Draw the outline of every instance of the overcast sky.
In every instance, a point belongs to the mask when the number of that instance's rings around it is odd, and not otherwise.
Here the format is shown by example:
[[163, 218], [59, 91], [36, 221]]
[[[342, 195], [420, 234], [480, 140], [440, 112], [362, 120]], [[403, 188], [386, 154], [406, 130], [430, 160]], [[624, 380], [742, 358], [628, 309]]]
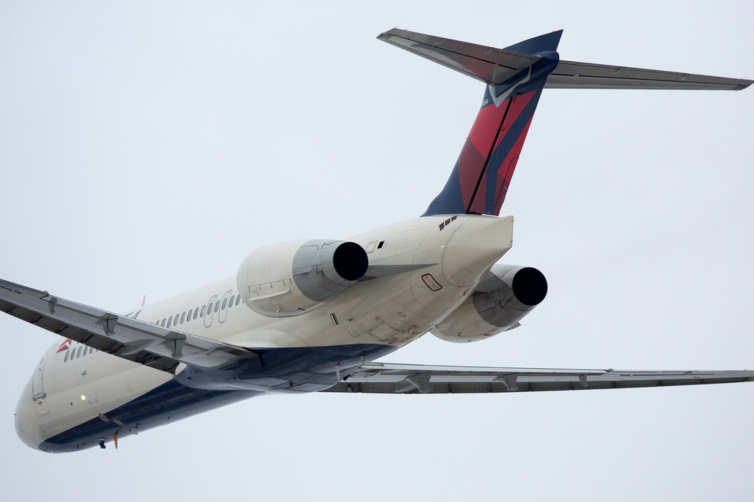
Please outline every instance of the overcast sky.
[[[749, 2], [502, 2], [381, 2], [369, 3], [137, 2], [0, 2], [0, 277], [116, 312], [168, 297], [235, 274], [242, 259], [260, 245], [301, 238], [340, 238], [420, 215], [445, 183], [478, 110], [484, 89], [478, 82], [376, 40], [375, 35], [394, 27], [499, 47], [562, 28], [562, 59], [754, 79], [754, 13]], [[120, 447], [54, 456], [29, 449], [16, 438], [12, 419], [18, 396], [54, 335], [3, 314], [0, 402], [0, 482], [4, 500], [389, 500], [731, 500], [754, 499], [753, 455], [754, 383], [704, 387], [497, 395], [306, 395], [253, 399], [122, 440]], [[753, 160], [754, 88], [741, 92], [547, 90], [542, 97], [502, 213], [516, 216], [515, 245], [502, 261], [539, 268], [549, 278], [550, 296], [514, 331], [477, 344], [457, 345], [427, 335], [385, 359], [394, 362], [472, 365], [641, 369], [754, 369]]]

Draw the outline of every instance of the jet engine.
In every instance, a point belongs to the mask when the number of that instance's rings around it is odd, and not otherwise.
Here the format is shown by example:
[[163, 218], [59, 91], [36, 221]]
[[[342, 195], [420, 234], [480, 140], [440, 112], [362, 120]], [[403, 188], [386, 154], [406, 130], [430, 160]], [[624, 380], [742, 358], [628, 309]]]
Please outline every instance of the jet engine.
[[468, 342], [481, 340], [517, 327], [519, 321], [538, 305], [545, 298], [547, 291], [547, 282], [543, 274], [535, 268], [497, 264], [493, 267], [468, 300], [432, 330], [433, 334], [443, 340], [453, 342]]
[[336, 297], [363, 277], [368, 267], [368, 258], [363, 248], [358, 244], [351, 242], [319, 239], [321, 240], [297, 241], [262, 247], [248, 255], [241, 264], [237, 276], [238, 289], [245, 304], [257, 313], [271, 317], [290, 317], [310, 312]]

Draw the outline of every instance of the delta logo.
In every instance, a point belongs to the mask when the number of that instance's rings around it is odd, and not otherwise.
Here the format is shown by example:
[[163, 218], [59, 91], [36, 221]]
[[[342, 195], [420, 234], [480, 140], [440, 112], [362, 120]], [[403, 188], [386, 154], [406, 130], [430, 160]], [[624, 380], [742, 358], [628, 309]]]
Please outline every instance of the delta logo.
[[57, 350], [56, 353], [60, 353], [61, 352], [69, 349], [72, 341], [71, 339], [65, 339], [67, 340], [63, 341]]

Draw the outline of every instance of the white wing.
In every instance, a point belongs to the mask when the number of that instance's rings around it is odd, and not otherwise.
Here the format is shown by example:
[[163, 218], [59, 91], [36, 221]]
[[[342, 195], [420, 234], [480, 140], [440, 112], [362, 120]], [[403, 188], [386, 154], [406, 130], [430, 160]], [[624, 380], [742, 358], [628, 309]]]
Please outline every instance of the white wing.
[[25, 321], [104, 352], [163, 371], [174, 372], [179, 363], [205, 368], [217, 368], [233, 362], [258, 356], [246, 349], [121, 316], [106, 311], [53, 296], [48, 293], [5, 281], [0, 279], [0, 310]]
[[481, 367], [430, 366], [398, 364], [366, 363], [354, 371], [341, 382], [324, 392], [399, 393], [476, 393], [603, 389], [743, 382], [754, 380], [754, 371], [632, 371], [581, 369], [501, 368]]

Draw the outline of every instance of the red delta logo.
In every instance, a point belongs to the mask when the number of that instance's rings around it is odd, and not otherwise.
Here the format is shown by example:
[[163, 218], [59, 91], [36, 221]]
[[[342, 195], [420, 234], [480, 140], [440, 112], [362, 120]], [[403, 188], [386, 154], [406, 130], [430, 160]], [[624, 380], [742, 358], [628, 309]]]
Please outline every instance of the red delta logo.
[[61, 352], [69, 349], [72, 341], [71, 339], [65, 339], [67, 340], [63, 341], [57, 350], [56, 353], [60, 353]]

